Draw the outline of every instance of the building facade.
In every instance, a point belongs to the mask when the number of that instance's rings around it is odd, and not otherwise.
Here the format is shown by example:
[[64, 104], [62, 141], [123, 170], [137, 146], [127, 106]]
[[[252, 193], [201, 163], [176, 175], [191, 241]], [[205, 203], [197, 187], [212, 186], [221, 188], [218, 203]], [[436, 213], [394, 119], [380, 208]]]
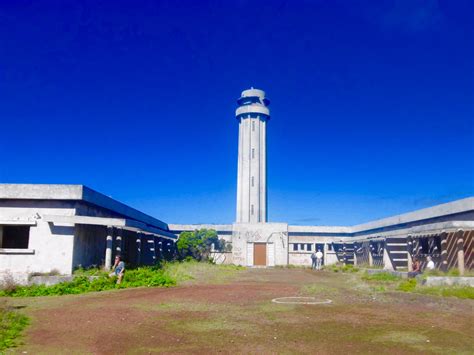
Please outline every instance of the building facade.
[[69, 276], [76, 267], [104, 266], [109, 269], [115, 254], [121, 254], [130, 265], [151, 265], [159, 258], [171, 258], [174, 253], [175, 235], [169, 232], [167, 224], [82, 185], [44, 185], [22, 184], [0, 184], [0, 276], [7, 273], [19, 282], [25, 282], [28, 275], [38, 273], [56, 273]]
[[267, 219], [266, 126], [270, 118], [269, 101], [262, 90], [252, 88], [242, 92], [235, 115], [239, 126], [236, 223], [230, 224], [170, 225], [82, 185], [0, 184], [0, 275], [7, 273], [24, 280], [33, 273], [55, 272], [69, 276], [76, 267], [103, 266], [110, 268], [114, 255], [121, 254], [131, 265], [152, 264], [163, 258], [173, 258], [175, 243], [181, 232], [205, 228], [216, 230], [219, 237], [231, 245], [231, 252], [214, 252], [215, 262], [251, 266], [267, 267], [293, 265], [310, 266], [313, 251], [323, 251], [325, 264], [341, 263], [383, 267], [389, 269], [410, 269], [414, 258], [424, 261], [430, 255], [439, 269], [459, 268], [461, 272], [474, 267], [474, 197], [464, 199], [355, 226], [293, 226], [286, 223], [269, 223]]
[[[292, 226], [285, 223], [267, 223], [266, 134], [266, 123], [270, 120], [269, 102], [264, 91], [252, 88], [243, 92], [237, 102], [236, 116], [239, 122], [239, 132], [236, 223], [229, 225], [182, 225], [170, 224], [170, 230], [178, 236], [180, 232], [206, 228], [215, 229], [220, 237], [232, 245], [232, 252], [214, 253], [215, 261], [250, 266], [311, 265], [311, 254], [318, 249], [324, 253], [324, 264], [332, 264], [336, 263], [377, 265], [390, 269], [410, 269], [413, 258], [431, 256], [436, 260], [440, 268], [444, 267], [442, 255], [451, 255], [451, 264], [471, 269], [473, 265], [474, 198], [469, 198], [355, 226]], [[460, 258], [458, 263], [457, 255], [462, 255], [464, 259]]]

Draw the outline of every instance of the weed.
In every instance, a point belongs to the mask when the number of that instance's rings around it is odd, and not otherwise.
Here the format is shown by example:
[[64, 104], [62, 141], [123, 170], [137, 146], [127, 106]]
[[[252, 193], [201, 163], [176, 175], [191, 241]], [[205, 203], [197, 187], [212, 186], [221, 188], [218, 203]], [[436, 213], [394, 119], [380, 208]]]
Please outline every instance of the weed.
[[4, 350], [18, 345], [18, 338], [21, 334], [22, 330], [26, 327], [28, 323], [28, 319], [26, 316], [14, 311], [8, 307], [4, 304], [0, 304], [0, 353]]
[[417, 285], [417, 280], [414, 278], [410, 278], [412, 279], [408, 279], [404, 280], [398, 285], [397, 290], [405, 292], [413, 292]]
[[89, 292], [95, 292], [109, 290], [117, 288], [124, 288], [145, 286], [148, 287], [162, 286], [167, 287], [175, 285], [176, 281], [169, 276], [164, 274], [163, 270], [152, 267], [143, 267], [126, 271], [123, 282], [119, 285], [116, 284], [116, 278], [111, 278], [103, 274], [91, 281], [88, 276], [81, 275], [76, 277], [71, 281], [59, 283], [51, 286], [42, 285], [18, 286], [14, 288], [4, 289], [0, 291], [0, 296], [23, 297], [50, 296], [56, 295], [77, 294]]

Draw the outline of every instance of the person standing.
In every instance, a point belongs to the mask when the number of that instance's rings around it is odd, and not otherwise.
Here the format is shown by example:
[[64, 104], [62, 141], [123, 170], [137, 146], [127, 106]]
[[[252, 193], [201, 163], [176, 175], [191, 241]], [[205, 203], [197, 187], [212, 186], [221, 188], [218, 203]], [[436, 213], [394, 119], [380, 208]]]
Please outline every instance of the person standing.
[[426, 270], [434, 270], [435, 268], [435, 264], [431, 257], [429, 255], [426, 259], [427, 261]]
[[311, 254], [312, 264], [312, 270], [315, 270], [317, 265], [317, 255], [316, 251]]
[[321, 270], [323, 258], [323, 254], [320, 249], [316, 253], [316, 268], [317, 270]]

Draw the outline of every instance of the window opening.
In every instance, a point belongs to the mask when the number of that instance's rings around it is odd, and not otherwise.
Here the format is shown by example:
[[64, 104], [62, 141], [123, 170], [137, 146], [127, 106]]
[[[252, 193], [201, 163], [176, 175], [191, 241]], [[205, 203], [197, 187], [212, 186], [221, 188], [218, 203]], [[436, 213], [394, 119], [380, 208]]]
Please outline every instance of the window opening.
[[5, 226], [0, 226], [4, 233], [0, 233], [0, 248], [11, 249], [28, 249], [29, 243], [29, 238], [30, 226], [23, 226], [7, 225]]

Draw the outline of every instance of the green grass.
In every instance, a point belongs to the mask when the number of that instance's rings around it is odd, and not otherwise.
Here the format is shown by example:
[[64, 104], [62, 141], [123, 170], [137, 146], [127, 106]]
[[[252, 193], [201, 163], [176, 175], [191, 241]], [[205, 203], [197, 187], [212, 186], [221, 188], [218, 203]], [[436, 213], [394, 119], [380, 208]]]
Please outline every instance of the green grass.
[[383, 283], [387, 282], [391, 282], [400, 281], [401, 277], [392, 274], [387, 272], [380, 272], [382, 273], [378, 273], [370, 274], [366, 273], [362, 276], [362, 280], [367, 281], [383, 282]]
[[335, 272], [350, 273], [354, 273], [359, 271], [359, 268], [358, 268], [353, 265], [349, 264], [345, 265], [339, 264], [334, 264], [332, 265], [324, 266], [323, 269]]
[[192, 260], [190, 261], [166, 263], [163, 267], [165, 275], [166, 275], [175, 280], [178, 284], [190, 280], [198, 280], [213, 283], [219, 283], [224, 282], [235, 276], [240, 271], [245, 269], [245, 267], [233, 265], [217, 265], [206, 262], [200, 262]]
[[448, 287], [434, 286], [432, 287], [421, 287], [416, 289], [415, 292], [423, 294], [439, 296], [446, 297], [455, 297], [465, 299], [474, 299], [474, 287], [466, 286]]
[[414, 291], [417, 286], [417, 280], [414, 278], [410, 278], [412, 279], [406, 279], [400, 282], [397, 288], [397, 290], [405, 292], [410, 292]]
[[102, 274], [96, 279], [90, 280], [88, 276], [83, 275], [75, 277], [71, 282], [64, 282], [50, 286], [42, 285], [20, 286], [10, 287], [0, 291], [0, 296], [21, 297], [53, 296], [57, 295], [78, 294], [90, 292], [96, 292], [114, 289], [123, 288], [139, 287], [143, 286], [148, 287], [156, 287], [158, 286], [167, 287], [176, 285], [176, 280], [167, 275], [164, 270], [156, 267], [142, 267], [135, 269], [127, 270], [121, 284], [117, 286], [115, 277], [110, 278], [107, 274]]
[[0, 352], [7, 349], [20, 345], [18, 340], [24, 328], [28, 325], [29, 321], [27, 317], [9, 308], [4, 305], [0, 305]]
[[[187, 261], [183, 262], [177, 262], [165, 263], [161, 266], [154, 266], [140, 267], [126, 270], [122, 283], [117, 286], [115, 277], [109, 277], [107, 273], [98, 269], [79, 269], [74, 272], [75, 278], [69, 282], [63, 282], [52, 286], [40, 285], [23, 286], [11, 285], [7, 288], [0, 290], [0, 296], [21, 297], [53, 296], [57, 295], [78, 294], [90, 292], [97, 292], [115, 289], [142, 287], [169, 287], [188, 280], [201, 279], [206, 281], [219, 283], [228, 279], [244, 268], [240, 266], [230, 265], [216, 265], [206, 262]], [[97, 278], [91, 280], [89, 276], [97, 276]]]

